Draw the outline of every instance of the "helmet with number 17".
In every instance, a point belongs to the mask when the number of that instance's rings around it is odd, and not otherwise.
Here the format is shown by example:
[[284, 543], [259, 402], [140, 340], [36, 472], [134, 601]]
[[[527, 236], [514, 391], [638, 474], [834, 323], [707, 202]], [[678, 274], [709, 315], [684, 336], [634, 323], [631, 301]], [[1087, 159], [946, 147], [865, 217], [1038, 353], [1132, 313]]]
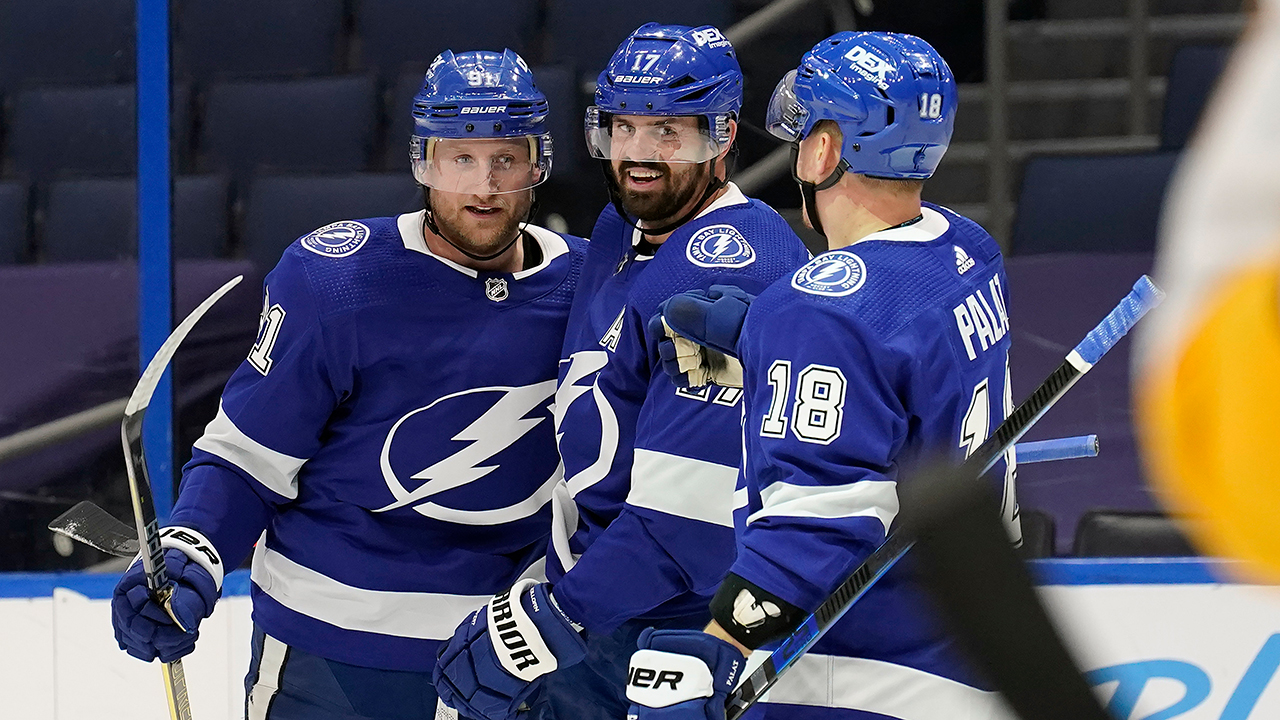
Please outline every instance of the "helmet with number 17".
[[[836, 180], [844, 171], [887, 179], [926, 179], [934, 173], [951, 140], [957, 104], [956, 84], [948, 65], [926, 41], [912, 35], [875, 32], [841, 32], [818, 43], [803, 57], [799, 67], [786, 75], [774, 90], [765, 122], [771, 134], [792, 142], [803, 140], [820, 120], [831, 120], [839, 126], [843, 137], [840, 166], [834, 174]], [[831, 186], [824, 181], [817, 189]]]
[[[585, 128], [589, 152], [595, 158], [676, 163], [703, 163], [720, 155], [731, 143], [730, 120], [736, 120], [742, 104], [743, 76], [731, 44], [715, 26], [692, 27], [648, 23], [635, 30], [619, 47], [596, 82], [595, 104], [587, 110]], [[705, 119], [692, 133], [665, 126], [628, 127], [629, 134], [617, 133], [611, 119], [616, 115], [663, 116], [695, 116]]]
[[519, 192], [543, 183], [550, 175], [552, 163], [552, 139], [546, 127], [548, 103], [524, 60], [514, 52], [469, 51], [456, 54], [446, 49], [428, 68], [422, 89], [415, 96], [413, 110], [414, 130], [409, 147], [414, 177], [426, 188], [448, 192], [485, 195]]

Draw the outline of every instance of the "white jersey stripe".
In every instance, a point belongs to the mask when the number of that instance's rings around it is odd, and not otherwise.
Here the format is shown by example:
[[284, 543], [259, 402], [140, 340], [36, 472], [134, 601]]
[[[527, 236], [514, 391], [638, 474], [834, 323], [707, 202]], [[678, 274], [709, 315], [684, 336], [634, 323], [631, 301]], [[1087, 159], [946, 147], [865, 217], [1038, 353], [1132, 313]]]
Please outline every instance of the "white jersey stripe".
[[869, 516], [877, 517], [887, 529], [899, 510], [896, 482], [865, 480], [844, 485], [828, 486], [808, 486], [777, 482], [761, 490], [762, 508], [749, 516], [747, 520], [748, 524], [764, 517], [795, 517], [832, 519]]
[[949, 679], [907, 667], [874, 660], [806, 653], [795, 664], [765, 696], [764, 701], [773, 704], [785, 704], [858, 710], [905, 720], [1014, 720], [1016, 716], [999, 693], [983, 691]]
[[[445, 640], [452, 636], [457, 626], [472, 612], [490, 600], [491, 595], [458, 595], [439, 593], [370, 590], [348, 585], [297, 563], [259, 542], [253, 558], [251, 580], [268, 596], [291, 610], [343, 629], [418, 639]], [[533, 572], [540, 575], [546, 565], [540, 565]]]
[[240, 468], [272, 492], [292, 500], [297, 498], [298, 492], [297, 476], [306, 459], [293, 457], [273, 450], [257, 442], [242, 432], [225, 413], [220, 402], [217, 415], [207, 426], [203, 435], [194, 443], [194, 447], [218, 456]]
[[279, 691], [289, 647], [282, 642], [268, 635], [264, 635], [264, 642], [256, 680], [247, 698], [247, 720], [267, 720], [272, 700]]
[[627, 504], [654, 510], [672, 515], [732, 528], [734, 495], [738, 474], [738, 468], [670, 454], [638, 448], [634, 452], [631, 490], [627, 500]]

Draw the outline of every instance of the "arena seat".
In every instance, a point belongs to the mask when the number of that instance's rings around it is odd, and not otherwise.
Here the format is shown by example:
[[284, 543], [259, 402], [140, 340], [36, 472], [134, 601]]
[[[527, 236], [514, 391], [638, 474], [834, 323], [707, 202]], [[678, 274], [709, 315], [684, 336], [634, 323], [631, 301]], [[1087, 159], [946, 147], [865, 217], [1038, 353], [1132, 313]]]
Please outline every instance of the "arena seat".
[[507, 47], [525, 56], [536, 31], [539, 0], [490, 0], [484, 3], [470, 2], [450, 3], [446, 12], [442, 6], [417, 0], [357, 0], [355, 10], [356, 32], [359, 38], [361, 67], [376, 71], [388, 84], [401, 74], [406, 64], [422, 68], [444, 49], [458, 51], [481, 49], [499, 51]]
[[1170, 66], [1161, 130], [1161, 150], [1178, 150], [1184, 147], [1194, 132], [1204, 107], [1230, 55], [1230, 46], [1188, 46], [1180, 48], [1175, 54]]
[[1053, 557], [1055, 553], [1054, 543], [1055, 535], [1055, 524], [1052, 516], [1044, 512], [1026, 509], [1021, 509], [1020, 514], [1020, 520], [1023, 540], [1023, 544], [1019, 550], [1022, 557], [1026, 559], [1039, 559]]
[[17, 263], [26, 259], [28, 239], [28, 185], [21, 180], [0, 181], [0, 265]]
[[586, 103], [582, 103], [571, 65], [547, 65], [533, 68], [537, 85], [547, 98], [549, 106], [548, 126], [553, 137], [554, 162], [551, 182], [575, 178], [581, 173], [584, 158], [583, 121]]
[[[16, 94], [7, 128], [7, 155], [13, 173], [39, 181], [62, 175], [132, 175], [136, 169], [136, 101], [134, 85], [116, 85], [45, 87], [26, 90]], [[190, 89], [187, 83], [176, 83], [172, 92], [171, 136], [180, 169], [185, 165], [190, 136]]]
[[558, 61], [575, 65], [581, 81], [594, 81], [622, 40], [642, 24], [653, 21], [665, 24], [679, 24], [692, 26], [713, 25], [724, 31], [732, 18], [732, 3], [728, 0], [650, 0], [640, 3], [601, 3], [594, 0], [550, 0], [547, 15], [547, 30], [551, 45], [551, 56]]
[[[44, 220], [38, 254], [44, 261], [59, 262], [111, 260], [136, 256], [137, 238], [136, 181], [132, 178], [85, 178], [50, 182], [43, 200]], [[229, 224], [229, 180], [224, 176], [179, 176], [174, 183], [173, 253], [175, 258], [213, 258], [226, 256]]]
[[176, 72], [202, 80], [222, 76], [331, 74], [338, 69], [335, 61], [339, 54], [343, 30], [343, 3], [339, 0], [273, 0], [267, 3], [256, 0], [184, 0], [177, 4], [174, 50]]
[[40, 0], [36, 2], [0, 2], [0, 89], [10, 92], [20, 87], [43, 82], [78, 83], [103, 83], [133, 80], [135, 60], [134, 0]]
[[1187, 557], [1198, 555], [1172, 519], [1159, 513], [1106, 510], [1092, 510], [1082, 516], [1076, 530], [1073, 554], [1078, 557]]
[[1011, 256], [1061, 252], [1136, 252], [1153, 251], [1165, 189], [1178, 157], [1177, 152], [1095, 156], [1045, 156], [1032, 158], [1026, 163], [1012, 236]]
[[203, 124], [198, 142], [197, 167], [201, 172], [230, 172], [235, 180], [244, 180], [256, 171], [351, 172], [364, 170], [369, 162], [376, 124], [376, 95], [374, 78], [365, 74], [293, 80], [251, 80], [214, 83], [207, 91]]
[[421, 209], [421, 197], [418, 187], [408, 172], [364, 173], [344, 175], [267, 175], [254, 178], [249, 186], [242, 238], [243, 253], [264, 273], [274, 267], [285, 248], [300, 236], [334, 221], [396, 215]]

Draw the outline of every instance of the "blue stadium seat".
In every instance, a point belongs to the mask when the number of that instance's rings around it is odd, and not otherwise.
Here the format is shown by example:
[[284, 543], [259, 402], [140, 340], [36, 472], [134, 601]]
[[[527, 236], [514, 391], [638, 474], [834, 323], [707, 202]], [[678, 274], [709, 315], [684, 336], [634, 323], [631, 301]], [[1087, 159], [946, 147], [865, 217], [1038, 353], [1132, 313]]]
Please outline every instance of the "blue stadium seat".
[[[49, 184], [43, 203], [44, 219], [39, 255], [44, 261], [57, 262], [111, 260], [136, 256], [137, 230], [136, 184], [133, 178], [86, 178], [56, 181]], [[182, 176], [175, 179], [173, 249], [175, 258], [213, 258], [226, 256], [229, 222], [229, 180], [223, 176]]]
[[260, 170], [351, 172], [364, 170], [368, 165], [375, 131], [376, 93], [372, 76], [356, 75], [295, 80], [233, 81], [213, 84], [207, 92], [203, 124], [198, 142], [197, 167], [201, 172], [228, 171], [239, 181]]
[[[7, 154], [11, 167], [9, 172], [41, 181], [60, 175], [132, 175], [136, 169], [136, 101], [134, 85], [122, 85], [49, 87], [26, 90], [16, 94], [7, 128]], [[184, 166], [190, 138], [190, 89], [186, 83], [178, 83], [172, 89], [171, 133], [180, 168]]]
[[35, 2], [0, 2], [0, 89], [9, 92], [20, 86], [41, 82], [70, 82], [74, 83], [119, 82], [132, 80], [135, 60], [134, 0], [39, 0]]
[[484, 2], [456, 2], [445, 5], [414, 0], [358, 0], [356, 4], [356, 30], [360, 38], [360, 57], [363, 68], [375, 70], [387, 82], [393, 81], [408, 64], [422, 68], [444, 49], [458, 51], [482, 49], [500, 51], [505, 47], [525, 55], [530, 39], [535, 36], [538, 0], [488, 0]]
[[26, 257], [28, 240], [27, 229], [28, 205], [28, 188], [26, 183], [21, 181], [0, 181], [0, 265], [12, 264], [23, 261]]
[[1170, 67], [1161, 128], [1161, 150], [1177, 150], [1184, 147], [1194, 131], [1208, 98], [1230, 55], [1230, 46], [1187, 46], [1179, 49], [1174, 56]]
[[243, 234], [243, 253], [264, 273], [274, 267], [285, 248], [297, 238], [315, 229], [339, 220], [392, 216], [421, 209], [421, 193], [408, 172], [390, 173], [365, 173], [345, 175], [263, 176], [255, 178], [249, 187]]
[[341, 0], [192, 0], [183, 0], [176, 11], [175, 66], [178, 73], [202, 80], [222, 76], [331, 74], [337, 70], [335, 60], [339, 56], [343, 19], [343, 5]]
[[1153, 250], [1164, 192], [1178, 156], [1172, 152], [1144, 154], [1097, 156], [1034, 157], [1026, 163], [1012, 236], [1011, 255], [1021, 255], [1060, 252], [1136, 252]]
[[639, 26], [649, 21], [694, 26], [711, 24], [724, 31], [731, 19], [732, 2], [728, 0], [649, 0], [633, 3], [615, 3], [592, 0], [549, 0], [547, 29], [551, 42], [551, 54], [557, 61], [574, 64], [582, 80], [594, 81], [622, 40]]

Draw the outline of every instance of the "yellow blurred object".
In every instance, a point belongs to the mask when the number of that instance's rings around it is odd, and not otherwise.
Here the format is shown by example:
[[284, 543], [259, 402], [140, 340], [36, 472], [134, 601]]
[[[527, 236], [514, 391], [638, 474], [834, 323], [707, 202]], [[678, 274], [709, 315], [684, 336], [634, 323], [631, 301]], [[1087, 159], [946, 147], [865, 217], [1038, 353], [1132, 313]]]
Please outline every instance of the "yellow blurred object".
[[1154, 483], [1174, 512], [1187, 516], [1193, 539], [1210, 554], [1243, 559], [1260, 579], [1280, 583], [1280, 262], [1259, 264], [1226, 278], [1205, 299], [1198, 327], [1186, 328], [1188, 339], [1179, 357], [1152, 358], [1138, 384], [1138, 407]]

